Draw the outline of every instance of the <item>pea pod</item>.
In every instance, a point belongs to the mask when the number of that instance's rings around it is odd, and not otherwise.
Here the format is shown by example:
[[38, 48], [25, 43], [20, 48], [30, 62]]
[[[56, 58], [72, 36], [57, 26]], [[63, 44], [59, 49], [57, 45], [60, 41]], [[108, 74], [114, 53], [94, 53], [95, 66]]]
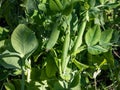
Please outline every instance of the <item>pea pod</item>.
[[66, 29], [64, 42], [62, 54], [62, 64], [61, 62], [62, 73], [65, 73], [67, 66], [70, 56], [68, 54], [69, 47], [70, 41], [70, 22], [72, 17], [70, 16], [72, 15], [70, 15], [66, 17], [66, 23], [67, 25]]
[[58, 39], [60, 32], [58, 29], [58, 23], [56, 23], [53, 27], [53, 29], [48, 42], [46, 46], [46, 50], [50, 50], [56, 43]]
[[75, 44], [73, 49], [74, 53], [78, 48], [79, 47], [81, 46], [82, 42], [83, 35], [86, 25], [87, 21], [86, 20], [82, 22], [79, 30], [77, 40], [76, 38]]
[[70, 30], [67, 30], [65, 38], [63, 47], [62, 60], [62, 72], [64, 73], [66, 69], [68, 61], [69, 61], [68, 54], [69, 45], [70, 41]]
[[54, 0], [58, 6], [60, 10], [63, 10], [64, 7], [63, 6], [60, 1], [61, 0]]
[[58, 0], [49, 0], [49, 6], [51, 10], [55, 12], [63, 10], [63, 7], [60, 1]]

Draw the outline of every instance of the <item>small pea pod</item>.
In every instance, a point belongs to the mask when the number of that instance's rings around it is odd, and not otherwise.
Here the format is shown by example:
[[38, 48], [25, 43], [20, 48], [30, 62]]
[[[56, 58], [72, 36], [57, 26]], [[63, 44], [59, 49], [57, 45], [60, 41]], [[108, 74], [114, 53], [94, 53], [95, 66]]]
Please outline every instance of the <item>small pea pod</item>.
[[75, 44], [73, 50], [74, 53], [78, 48], [79, 47], [81, 46], [82, 42], [83, 35], [86, 25], [87, 21], [86, 20], [82, 22], [79, 30], [77, 40], [76, 38]]
[[53, 47], [56, 43], [58, 39], [60, 32], [58, 29], [58, 23], [56, 23], [53, 27], [53, 29], [48, 42], [46, 46], [46, 50], [50, 50], [52, 47], [53, 49]]

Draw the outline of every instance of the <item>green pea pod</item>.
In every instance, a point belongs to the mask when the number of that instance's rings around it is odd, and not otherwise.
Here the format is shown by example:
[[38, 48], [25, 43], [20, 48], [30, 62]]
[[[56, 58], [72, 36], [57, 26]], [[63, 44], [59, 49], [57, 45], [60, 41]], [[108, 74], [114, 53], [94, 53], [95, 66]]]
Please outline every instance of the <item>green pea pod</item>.
[[70, 41], [70, 31], [69, 29], [66, 33], [66, 34], [63, 47], [62, 60], [62, 72], [64, 73], [66, 69], [68, 61], [69, 61], [68, 52]]
[[70, 55], [69, 57], [68, 53], [70, 42], [70, 23], [72, 16], [70, 15], [68, 16], [67, 16], [65, 21], [67, 25], [65, 33], [65, 36], [63, 48], [62, 55], [61, 59], [62, 59], [61, 65], [62, 73], [64, 74], [66, 71], [67, 66], [69, 61]]
[[83, 35], [86, 25], [87, 21], [85, 21], [87, 20], [83, 21], [81, 25], [79, 30], [77, 39], [74, 46], [74, 51], [73, 49], [74, 53], [78, 48], [79, 47], [81, 46], [82, 42]]
[[63, 7], [60, 1], [58, 0], [49, 0], [49, 6], [52, 11], [57, 12], [63, 10]]
[[48, 42], [46, 46], [46, 50], [50, 50], [52, 47], [53, 49], [53, 47], [56, 43], [58, 39], [60, 32], [58, 29], [58, 23], [56, 23], [53, 27], [53, 29]]
[[58, 6], [60, 10], [63, 10], [64, 8], [61, 2], [59, 1], [61, 0], [54, 0]]

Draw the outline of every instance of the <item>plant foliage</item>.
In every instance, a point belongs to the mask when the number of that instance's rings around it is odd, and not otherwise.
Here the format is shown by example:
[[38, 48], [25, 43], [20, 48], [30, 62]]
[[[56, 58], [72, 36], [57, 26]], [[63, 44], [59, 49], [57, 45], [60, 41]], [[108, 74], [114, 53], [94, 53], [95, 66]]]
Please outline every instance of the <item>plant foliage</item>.
[[120, 61], [120, 24], [120, 0], [0, 0], [0, 89], [3, 90], [119, 90], [120, 88]]

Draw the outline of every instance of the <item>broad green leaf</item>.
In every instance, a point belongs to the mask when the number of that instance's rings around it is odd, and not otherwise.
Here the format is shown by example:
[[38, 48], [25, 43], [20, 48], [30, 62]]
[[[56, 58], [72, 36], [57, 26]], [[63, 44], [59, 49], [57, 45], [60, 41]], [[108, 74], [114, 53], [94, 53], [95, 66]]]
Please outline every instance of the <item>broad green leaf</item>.
[[102, 53], [105, 52], [109, 51], [101, 46], [97, 45], [94, 46], [89, 46], [88, 48], [88, 52], [93, 55], [97, 55]]
[[[28, 84], [26, 86], [26, 90], [40, 90], [39, 87], [41, 86], [39, 82], [39, 86], [37, 81], [33, 81], [33, 80]], [[34, 84], [37, 83], [37, 85]], [[41, 90], [42, 90], [42, 89], [41, 88]], [[43, 90], [44, 90], [44, 89], [43, 88]]]
[[74, 77], [71, 83], [70, 84], [70, 88], [76, 87], [80, 82], [80, 73], [78, 72], [76, 73], [75, 73]]
[[92, 66], [95, 64], [100, 65], [104, 58], [103, 56], [99, 55], [93, 55], [89, 53], [88, 53], [87, 57], [88, 59], [88, 63], [91, 67]]
[[8, 90], [15, 90], [15, 88], [13, 84], [9, 82], [8, 83], [4, 83], [5, 89]]
[[76, 86], [70, 89], [71, 90], [82, 90], [81, 87], [81, 83], [79, 82]]
[[81, 63], [74, 59], [72, 61], [78, 68], [81, 72], [89, 67], [89, 66], [86, 65]]
[[29, 15], [32, 15], [35, 9], [37, 9], [36, 1], [34, 0], [25, 0], [24, 2], [26, 10]]
[[[10, 71], [9, 71], [4, 68], [0, 67], [0, 81], [7, 79], [8, 75], [9, 75]], [[1, 65], [0, 64], [0, 66], [1, 66]]]
[[13, 32], [11, 38], [11, 42], [14, 49], [19, 53], [20, 53], [20, 56], [23, 57], [26, 55], [28, 55], [28, 56], [34, 52], [38, 46], [38, 43], [34, 32], [31, 31], [27, 26], [23, 24], [19, 24]]
[[53, 89], [54, 90], [65, 90], [65, 83], [62, 81], [57, 81], [59, 82], [55, 82]]
[[40, 80], [41, 70], [37, 68], [31, 68], [31, 75], [30, 76], [32, 77], [30, 77], [32, 81], [39, 81]]
[[3, 56], [2, 59], [1, 61], [0, 59], [0, 64], [6, 68], [13, 68], [14, 69], [19, 68], [20, 69], [21, 68], [20, 64], [21, 64], [19, 60], [21, 59], [16, 55], [18, 54], [10, 52], [8, 51], [6, 51], [2, 54], [7, 54]]
[[2, 58], [4, 59], [0, 61], [1, 65], [2, 65], [6, 68], [12, 68], [12, 69], [16, 68], [20, 68], [19, 62], [19, 58], [17, 57], [10, 57], [12, 56], [8, 57]]
[[48, 88], [47, 81], [45, 80], [41, 82], [36, 81], [32, 81], [28, 84], [25, 86], [27, 86], [25, 90], [46, 90], [47, 86]]
[[[68, 3], [65, 5], [65, 9], [63, 10], [63, 14], [68, 15], [71, 13], [72, 13], [73, 9], [73, 5], [70, 1], [70, 3]], [[67, 0], [67, 2], [68, 2], [68, 1]]]
[[118, 30], [114, 30], [111, 41], [113, 43], [118, 43], [120, 38], [120, 31]]
[[112, 53], [112, 51], [108, 51], [110, 52], [107, 52], [103, 54], [105, 58], [107, 60], [107, 64], [108, 62], [112, 68], [114, 65], [114, 57]]
[[86, 44], [89, 46], [92, 46], [98, 43], [99, 40], [101, 35], [101, 31], [99, 26], [95, 25], [94, 27], [89, 29], [86, 34], [85, 37]]
[[99, 43], [101, 44], [99, 45], [103, 45], [109, 43], [110, 43], [111, 37], [112, 39], [113, 30], [106, 30], [102, 32]]
[[53, 57], [48, 56], [47, 59], [46, 72], [46, 73], [48, 77], [52, 77], [55, 76], [55, 75], [58, 70], [55, 62]]
[[16, 90], [21, 90], [21, 86], [22, 82], [21, 84], [21, 79], [15, 79], [15, 78], [11, 81], [14, 83], [15, 89]]
[[[19, 11], [17, 6], [18, 6], [18, 3], [17, 0], [5, 0], [4, 3], [2, 4], [2, 7], [0, 8], [1, 10], [0, 10], [0, 16], [1, 16], [1, 14], [4, 15], [2, 17], [4, 17], [4, 20], [3, 21], [6, 22], [7, 24], [4, 24], [2, 23], [2, 25], [5, 25], [5, 26], [7, 25], [10, 26], [10, 28], [15, 28], [16, 25], [18, 24], [18, 21], [20, 21], [18, 20], [18, 13], [16, 11]], [[0, 3], [2, 0], [0, 0]], [[1, 17], [0, 18], [1, 18]]]
[[118, 8], [116, 7], [120, 6], [120, 3], [111, 3], [104, 6], [108, 7], [112, 9], [113, 8]]

